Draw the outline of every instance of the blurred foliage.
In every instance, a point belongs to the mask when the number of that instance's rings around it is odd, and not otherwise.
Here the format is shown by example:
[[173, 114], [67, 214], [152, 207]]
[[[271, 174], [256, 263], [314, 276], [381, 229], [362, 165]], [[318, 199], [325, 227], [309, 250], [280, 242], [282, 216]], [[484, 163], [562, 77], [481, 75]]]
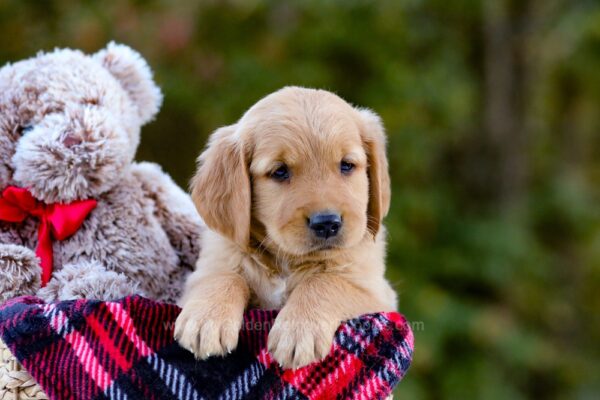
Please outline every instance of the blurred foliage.
[[259, 98], [283, 86], [292, 84], [331, 89], [349, 101], [379, 112], [388, 129], [393, 192], [392, 208], [387, 220], [389, 231], [389, 277], [400, 293], [400, 309], [415, 324], [416, 346], [414, 364], [397, 391], [396, 398], [441, 399], [598, 398], [600, 394], [600, 37], [600, 3], [592, 0], [441, 0], [167, 1], [65, 1], [0, 0], [0, 62], [15, 61], [55, 47], [76, 47], [92, 53], [112, 39], [132, 45], [148, 58], [167, 97], [158, 119], [145, 128], [138, 158], [157, 161], [184, 187], [194, 170], [194, 160], [212, 129], [233, 122]]

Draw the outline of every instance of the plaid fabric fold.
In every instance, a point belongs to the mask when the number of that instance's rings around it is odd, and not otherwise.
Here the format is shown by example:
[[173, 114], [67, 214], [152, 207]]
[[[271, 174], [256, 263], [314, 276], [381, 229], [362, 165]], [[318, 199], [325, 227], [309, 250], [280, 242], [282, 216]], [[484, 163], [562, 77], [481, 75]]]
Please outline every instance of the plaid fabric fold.
[[48, 304], [34, 297], [23, 297], [11, 300], [0, 307], [0, 336], [20, 362], [32, 375], [51, 399], [142, 399], [146, 400], [185, 399], [382, 399], [387, 397], [406, 372], [412, 359], [413, 335], [404, 317], [397, 313], [370, 314], [343, 323], [337, 331], [331, 353], [322, 361], [294, 371], [281, 369], [266, 351], [268, 331], [277, 315], [276, 311], [251, 310], [246, 313], [238, 349], [226, 358], [216, 357], [199, 362], [188, 352], [177, 345], [173, 338], [174, 323], [180, 309], [174, 305], [159, 303], [137, 296], [111, 302], [80, 300]]

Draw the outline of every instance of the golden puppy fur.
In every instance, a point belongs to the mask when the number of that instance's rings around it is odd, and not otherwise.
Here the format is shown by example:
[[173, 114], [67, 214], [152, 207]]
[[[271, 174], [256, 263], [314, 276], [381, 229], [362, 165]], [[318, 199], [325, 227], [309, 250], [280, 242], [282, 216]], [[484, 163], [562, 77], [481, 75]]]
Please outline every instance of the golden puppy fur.
[[[341, 321], [371, 312], [396, 310], [396, 295], [384, 277], [385, 235], [381, 222], [389, 209], [390, 189], [384, 131], [379, 117], [367, 109], [356, 109], [331, 92], [288, 86], [260, 100], [236, 124], [218, 129], [211, 137], [207, 149], [200, 155], [198, 171], [192, 182], [192, 196], [199, 212], [209, 227], [202, 240], [202, 250], [196, 271], [189, 277], [181, 303], [183, 310], [176, 323], [175, 335], [180, 344], [200, 358], [228, 353], [236, 347], [244, 310], [248, 305], [270, 309], [281, 308], [269, 336], [269, 351], [284, 368], [297, 368], [321, 359], [329, 353], [335, 331]], [[312, 214], [326, 211], [341, 215], [343, 225], [335, 237], [323, 239], [315, 236], [306, 223]], [[288, 170], [287, 179], [278, 179], [275, 170]], [[341, 169], [342, 162], [353, 167], [350, 171]]]

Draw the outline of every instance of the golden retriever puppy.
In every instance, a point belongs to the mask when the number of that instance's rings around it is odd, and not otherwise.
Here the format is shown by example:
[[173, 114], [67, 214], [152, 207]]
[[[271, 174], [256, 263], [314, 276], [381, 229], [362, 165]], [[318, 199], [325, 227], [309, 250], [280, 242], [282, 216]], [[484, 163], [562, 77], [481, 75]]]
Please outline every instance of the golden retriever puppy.
[[265, 97], [248, 110], [236, 124], [221, 128], [212, 134], [206, 149], [199, 157], [197, 173], [192, 182], [192, 196], [199, 212], [209, 228], [202, 239], [202, 250], [196, 271], [189, 277], [181, 303], [182, 311], [176, 322], [175, 335], [180, 344], [202, 359], [215, 355], [222, 355], [236, 348], [246, 306], [280, 310], [269, 335], [268, 349], [276, 361], [286, 368], [299, 368], [327, 356], [339, 322], [367, 313], [396, 310], [396, 295], [384, 277], [385, 235], [381, 223], [389, 208], [390, 186], [385, 148], [385, 135], [380, 119], [372, 111], [355, 108], [331, 92], [295, 87], [287, 87]]

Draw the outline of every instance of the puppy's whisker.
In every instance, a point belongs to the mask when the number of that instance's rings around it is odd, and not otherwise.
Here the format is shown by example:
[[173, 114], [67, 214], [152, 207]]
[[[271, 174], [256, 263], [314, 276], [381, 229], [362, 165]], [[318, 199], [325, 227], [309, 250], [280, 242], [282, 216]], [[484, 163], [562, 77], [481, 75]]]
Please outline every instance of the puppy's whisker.
[[281, 248], [279, 247], [277, 247], [276, 255], [275, 256], [276, 263], [279, 267], [282, 263], [282, 261], [286, 261], [285, 256], [285, 254], [283, 254], [283, 258], [279, 258], [281, 257]]
[[261, 256], [265, 254], [266, 249], [265, 245], [270, 239], [268, 235], [265, 235], [265, 236], [259, 243], [257, 247], [258, 247], [258, 255]]
[[370, 223], [377, 224], [381, 222], [376, 218], [370, 215], [367, 215], [367, 222]]

